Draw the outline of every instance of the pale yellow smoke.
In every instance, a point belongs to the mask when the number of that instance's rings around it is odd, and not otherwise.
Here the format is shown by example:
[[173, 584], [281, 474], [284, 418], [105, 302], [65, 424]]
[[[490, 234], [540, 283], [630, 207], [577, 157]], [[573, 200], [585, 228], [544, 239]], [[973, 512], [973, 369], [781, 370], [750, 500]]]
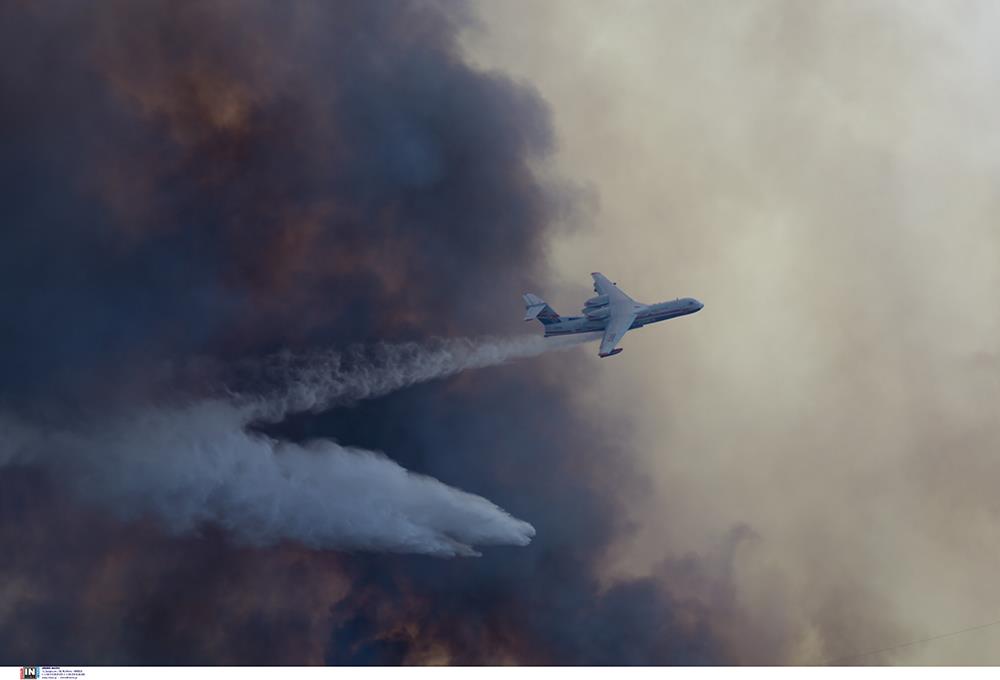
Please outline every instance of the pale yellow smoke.
[[[994, 39], [1000, 6], [987, 2], [815, 2], [785, 1], [587, 2], [481, 2], [482, 25], [466, 34], [467, 52], [484, 67], [501, 69], [535, 85], [551, 105], [560, 147], [553, 172], [590, 187], [596, 200], [583, 229], [562, 231], [551, 245], [552, 267], [568, 288], [550, 299], [558, 310], [582, 301], [590, 270], [602, 270], [640, 301], [693, 295], [707, 304], [700, 314], [627, 335], [615, 360], [587, 362], [600, 376], [600, 395], [586, 406], [631, 413], [637, 459], [608, 465], [635, 464], [648, 472], [654, 490], [631, 506], [638, 529], [607, 558], [607, 576], [653, 572], [667, 556], [713, 555], [734, 526], [745, 522], [754, 533], [735, 547], [725, 596], [730, 613], [718, 628], [739, 660], [762, 663], [813, 663], [1000, 619], [1000, 418], [1000, 69], [1000, 44]], [[869, 663], [1000, 664], [1000, 626], [862, 659]], [[674, 578], [678, 588], [710, 600], [718, 588]]]

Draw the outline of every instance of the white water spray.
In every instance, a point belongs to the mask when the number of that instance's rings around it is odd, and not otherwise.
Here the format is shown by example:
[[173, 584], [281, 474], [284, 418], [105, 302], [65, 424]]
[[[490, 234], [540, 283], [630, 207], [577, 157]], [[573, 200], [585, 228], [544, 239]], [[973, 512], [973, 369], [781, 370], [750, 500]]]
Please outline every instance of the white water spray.
[[592, 338], [578, 336], [549, 342], [538, 337], [442, 340], [427, 344], [380, 345], [368, 352], [328, 353], [299, 356], [284, 355], [268, 362], [266, 369], [286, 382], [274, 395], [250, 398], [242, 394], [228, 400], [202, 400], [180, 407], [146, 407], [122, 417], [64, 431], [42, 430], [0, 416], [0, 466], [14, 462], [43, 464], [69, 477], [76, 492], [126, 519], [149, 515], [156, 517], [169, 532], [190, 533], [206, 522], [226, 528], [234, 540], [253, 545], [269, 545], [289, 539], [319, 549], [364, 550], [415, 553], [446, 557], [479, 555], [475, 546], [529, 544], [536, 530], [480, 496], [450, 487], [433, 478], [409, 472], [382, 454], [322, 441], [301, 445], [278, 441], [250, 430], [249, 423], [263, 418], [277, 421], [289, 413], [326, 408], [351, 401], [381, 396], [413, 384], [574, 346]]
[[276, 421], [291, 413], [322, 410], [335, 405], [379, 397], [415, 384], [448, 377], [467, 370], [499, 365], [512, 360], [535, 357], [549, 351], [567, 350], [600, 336], [596, 334], [580, 334], [571, 336], [548, 338], [536, 336], [437, 339], [427, 343], [378, 344], [366, 351], [357, 349], [346, 352], [329, 352], [301, 355], [281, 354], [273, 357], [264, 365], [267, 372], [276, 376], [281, 388], [278, 393], [255, 399], [258, 418]]

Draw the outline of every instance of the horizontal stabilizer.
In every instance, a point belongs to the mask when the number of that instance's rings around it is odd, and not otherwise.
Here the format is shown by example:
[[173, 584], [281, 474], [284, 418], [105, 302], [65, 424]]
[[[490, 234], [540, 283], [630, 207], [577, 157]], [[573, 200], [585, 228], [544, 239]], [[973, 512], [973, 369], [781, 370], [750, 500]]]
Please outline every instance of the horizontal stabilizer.
[[546, 305], [538, 305], [536, 306], [531, 306], [527, 307], [525, 312], [524, 321], [528, 321], [537, 318], [542, 311]]
[[523, 297], [526, 307], [524, 321], [536, 319], [544, 325], [548, 325], [558, 323], [561, 319], [559, 315], [541, 298], [531, 293], [525, 293]]

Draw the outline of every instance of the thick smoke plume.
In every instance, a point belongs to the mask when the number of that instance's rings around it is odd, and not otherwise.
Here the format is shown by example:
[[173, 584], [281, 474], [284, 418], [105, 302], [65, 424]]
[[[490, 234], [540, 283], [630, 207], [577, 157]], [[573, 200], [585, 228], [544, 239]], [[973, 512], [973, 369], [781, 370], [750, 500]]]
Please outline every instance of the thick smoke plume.
[[[472, 19], [463, 4], [421, 0], [260, 2], [107, 1], [96, 6], [0, 2], [0, 183], [0, 410], [4, 419], [0, 541], [19, 548], [0, 553], [0, 621], [0, 661], [110, 664], [481, 662], [703, 663], [721, 659], [709, 611], [696, 601], [677, 600], [660, 578], [609, 583], [600, 577], [600, 565], [627, 527], [623, 510], [644, 488], [630, 464], [629, 429], [609, 414], [589, 415], [591, 355], [555, 352], [490, 370], [464, 371], [542, 353], [542, 340], [464, 341], [432, 338], [506, 338], [524, 331], [520, 293], [548, 289], [544, 254], [554, 227], [573, 211], [575, 191], [550, 179], [545, 164], [555, 146], [547, 104], [529, 86], [467, 64], [457, 38]], [[463, 554], [498, 543], [479, 560], [443, 560], [396, 553]], [[369, 348], [330, 355], [321, 348]]]

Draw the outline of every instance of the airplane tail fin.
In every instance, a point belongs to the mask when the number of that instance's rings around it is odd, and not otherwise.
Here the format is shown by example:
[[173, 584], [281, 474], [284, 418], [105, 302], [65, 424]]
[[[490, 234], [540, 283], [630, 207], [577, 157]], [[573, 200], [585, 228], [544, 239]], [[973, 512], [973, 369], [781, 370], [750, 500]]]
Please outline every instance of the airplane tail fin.
[[551, 324], [558, 323], [561, 319], [557, 312], [541, 298], [531, 293], [525, 293], [523, 297], [526, 307], [524, 321], [536, 319], [546, 326]]

